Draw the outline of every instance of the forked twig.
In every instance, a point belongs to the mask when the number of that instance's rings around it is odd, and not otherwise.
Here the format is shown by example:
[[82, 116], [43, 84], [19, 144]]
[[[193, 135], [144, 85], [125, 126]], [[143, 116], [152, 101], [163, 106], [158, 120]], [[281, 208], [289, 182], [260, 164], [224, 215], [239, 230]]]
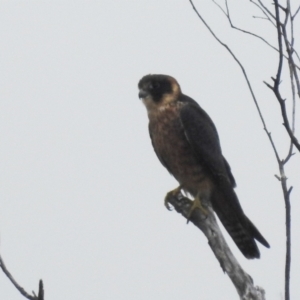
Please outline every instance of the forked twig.
[[246, 72], [243, 66], [229, 47], [219, 39], [209, 26], [204, 19], [200, 14], [194, 5], [193, 0], [188, 0], [191, 4], [193, 9], [196, 13], [199, 18], [205, 26], [210, 32], [213, 36], [222, 46], [226, 48], [226, 49], [237, 63], [241, 69], [248, 86], [249, 89], [253, 100], [257, 109], [260, 118], [263, 125], [263, 129], [264, 129], [268, 137], [273, 149], [275, 155], [277, 160], [280, 160], [278, 153], [273, 140], [271, 134], [268, 130], [264, 119], [262, 114], [257, 100]]
[[16, 288], [24, 297], [30, 300], [44, 300], [44, 293], [43, 282], [41, 279], [39, 282], [39, 291], [37, 296], [33, 291], [33, 295], [30, 295], [30, 294], [26, 292], [24, 288], [20, 286], [8, 270], [1, 256], [0, 257], [0, 268], [1, 268], [3, 272]]
[[[245, 34], [246, 34], [250, 35], [259, 39], [269, 46], [269, 47], [278, 52], [280, 51], [276, 48], [276, 47], [269, 43], [266, 39], [259, 35], [254, 33], [238, 27], [234, 25], [231, 18], [227, 0], [225, 0], [226, 10], [226, 11], [214, 0], [211, 1], [223, 12], [223, 13], [226, 17], [231, 27], [232, 28]], [[271, 23], [276, 27], [276, 25], [269, 17], [260, 6], [256, 3], [252, 1], [251, 0], [252, 3], [260, 8], [266, 16]], [[284, 58], [288, 60], [290, 58], [289, 57], [283, 54]], [[300, 67], [294, 63], [295, 67], [300, 70]]]

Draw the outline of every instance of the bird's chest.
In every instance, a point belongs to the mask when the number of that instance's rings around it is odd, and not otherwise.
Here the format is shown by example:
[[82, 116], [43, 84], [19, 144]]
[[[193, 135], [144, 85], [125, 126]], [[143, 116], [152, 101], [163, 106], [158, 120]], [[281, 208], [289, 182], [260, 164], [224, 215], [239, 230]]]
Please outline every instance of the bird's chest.
[[156, 115], [152, 120], [150, 119], [149, 127], [152, 138], [153, 145], [157, 153], [167, 161], [170, 163], [174, 161], [175, 158], [177, 160], [188, 151], [187, 146], [187, 142], [181, 122], [177, 111], [169, 109], [162, 112]]
[[154, 149], [161, 161], [180, 183], [184, 183], [186, 181], [191, 181], [191, 179], [198, 181], [200, 176], [202, 177], [203, 170], [185, 135], [184, 129], [180, 120], [179, 111], [179, 107], [171, 107], [149, 117], [149, 128]]

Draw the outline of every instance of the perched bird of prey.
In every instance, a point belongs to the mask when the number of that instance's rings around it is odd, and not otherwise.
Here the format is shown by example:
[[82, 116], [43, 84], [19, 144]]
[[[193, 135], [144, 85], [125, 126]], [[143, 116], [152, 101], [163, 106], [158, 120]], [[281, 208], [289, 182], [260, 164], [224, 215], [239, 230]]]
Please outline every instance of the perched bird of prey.
[[234, 190], [236, 184], [229, 165], [222, 153], [218, 134], [214, 124], [206, 112], [191, 98], [183, 94], [178, 83], [173, 77], [165, 75], [146, 75], [138, 82], [139, 95], [147, 109], [149, 120], [149, 130], [152, 143], [155, 152], [163, 166], [173, 175], [180, 184], [178, 188], [170, 192], [176, 194], [182, 189], [195, 198], [190, 214], [197, 208], [204, 209], [201, 204], [201, 200], [205, 197], [210, 200], [214, 210], [237, 246], [246, 258], [259, 258], [260, 254], [255, 240], [269, 248], [269, 244], [254, 225], [244, 213]]

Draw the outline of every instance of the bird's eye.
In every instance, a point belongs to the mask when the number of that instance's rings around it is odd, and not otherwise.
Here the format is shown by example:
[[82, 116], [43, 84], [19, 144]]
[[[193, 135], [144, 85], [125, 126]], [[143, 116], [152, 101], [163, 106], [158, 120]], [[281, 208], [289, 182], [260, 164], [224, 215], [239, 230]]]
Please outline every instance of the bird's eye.
[[149, 89], [152, 90], [158, 89], [160, 87], [160, 83], [158, 82], [154, 82], [149, 84]]

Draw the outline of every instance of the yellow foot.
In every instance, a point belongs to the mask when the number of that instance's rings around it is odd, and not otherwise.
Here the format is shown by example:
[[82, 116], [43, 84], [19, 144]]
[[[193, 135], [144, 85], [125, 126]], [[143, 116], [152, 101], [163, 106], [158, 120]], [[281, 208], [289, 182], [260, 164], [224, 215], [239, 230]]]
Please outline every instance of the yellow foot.
[[171, 196], [177, 196], [180, 192], [182, 187], [180, 184], [180, 186], [173, 190], [167, 193], [166, 197], [165, 195], [164, 203], [165, 207], [169, 210], [171, 210], [171, 208], [168, 202], [168, 198]]
[[192, 215], [192, 214], [196, 208], [200, 209], [202, 213], [206, 216], [208, 215], [208, 211], [203, 207], [200, 199], [198, 195], [194, 200], [189, 212], [188, 215], [187, 219], [187, 223], [189, 223], [190, 219]]

